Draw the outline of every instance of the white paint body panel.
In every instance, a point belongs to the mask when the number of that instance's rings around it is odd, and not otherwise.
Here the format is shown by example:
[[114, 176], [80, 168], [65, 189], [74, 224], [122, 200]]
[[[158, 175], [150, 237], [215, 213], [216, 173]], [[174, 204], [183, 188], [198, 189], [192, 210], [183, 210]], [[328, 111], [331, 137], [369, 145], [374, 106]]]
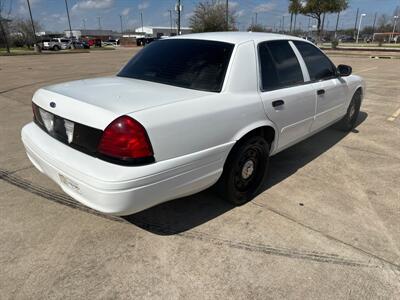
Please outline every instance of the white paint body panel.
[[[316, 88], [322, 84], [327, 91], [334, 86], [333, 82], [313, 83], [267, 92], [260, 92], [257, 47], [258, 42], [278, 39], [291, 40], [300, 39], [283, 35], [246, 33], [210, 33], [175, 37], [223, 41], [235, 44], [221, 93], [215, 93], [192, 90], [139, 80], [117, 77], [109, 77], [76, 81], [55, 85], [38, 90], [33, 97], [33, 102], [49, 111], [49, 104], [52, 100], [58, 104], [51, 112], [70, 120], [103, 130], [108, 124], [121, 115], [129, 115], [141, 123], [147, 131], [154, 150], [155, 163], [141, 166], [121, 166], [104, 161], [80, 152], [54, 139], [33, 123], [27, 124], [22, 130], [22, 139], [30, 159], [35, 166], [61, 186], [64, 191], [75, 199], [92, 208], [102, 212], [118, 215], [130, 214], [169, 200], [198, 192], [214, 184], [221, 175], [226, 158], [236, 142], [251, 130], [267, 125], [275, 130], [275, 138], [271, 146], [272, 155], [305, 138], [343, 116], [356, 89], [365, 87], [362, 79], [356, 76], [337, 79], [343, 88], [340, 92], [328, 92], [325, 99], [317, 99]], [[278, 109], [272, 108], [272, 102], [278, 99], [285, 100], [285, 105]], [[301, 63], [305, 80], [309, 79], [307, 71]], [[59, 178], [67, 178], [68, 185]]]

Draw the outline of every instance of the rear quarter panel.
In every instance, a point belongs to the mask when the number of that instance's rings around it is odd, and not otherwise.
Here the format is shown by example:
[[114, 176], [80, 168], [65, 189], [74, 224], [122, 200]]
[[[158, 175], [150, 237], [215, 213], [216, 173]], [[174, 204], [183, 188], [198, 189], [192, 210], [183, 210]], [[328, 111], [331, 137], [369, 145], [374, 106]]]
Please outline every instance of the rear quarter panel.
[[226, 157], [234, 143], [251, 130], [266, 125], [274, 126], [267, 120], [260, 97], [257, 91], [258, 83], [254, 43], [250, 41], [236, 46], [233, 55], [225, 80], [224, 87], [221, 93], [214, 93], [204, 97], [187, 100], [136, 112], [131, 115], [145, 126], [153, 146], [156, 160], [159, 161], [189, 154], [214, 147], [220, 146]]

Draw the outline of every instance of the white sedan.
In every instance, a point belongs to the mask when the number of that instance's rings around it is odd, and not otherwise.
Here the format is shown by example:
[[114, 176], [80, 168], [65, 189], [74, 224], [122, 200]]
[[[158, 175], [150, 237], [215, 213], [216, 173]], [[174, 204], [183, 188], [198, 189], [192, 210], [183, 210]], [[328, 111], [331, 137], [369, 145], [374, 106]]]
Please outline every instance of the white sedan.
[[67, 82], [39, 89], [33, 96], [34, 121], [22, 128], [22, 139], [29, 158], [36, 168], [54, 180], [65, 192], [78, 201], [98, 211], [116, 215], [131, 214], [169, 200], [193, 194], [216, 184], [221, 197], [239, 206], [253, 198], [267, 175], [269, 157], [337, 122], [345, 130], [350, 131], [355, 125], [366, 86], [361, 78], [351, 74], [351, 67], [343, 65], [335, 66], [328, 57], [310, 42], [291, 36], [262, 33], [231, 32], [194, 34], [159, 40], [148, 45], [129, 61], [116, 76]]

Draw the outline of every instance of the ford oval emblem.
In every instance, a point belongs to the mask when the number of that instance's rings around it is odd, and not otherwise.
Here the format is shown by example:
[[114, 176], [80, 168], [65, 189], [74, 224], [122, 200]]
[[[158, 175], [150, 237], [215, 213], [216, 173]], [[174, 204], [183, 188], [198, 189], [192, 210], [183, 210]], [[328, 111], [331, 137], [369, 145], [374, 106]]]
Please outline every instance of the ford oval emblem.
[[55, 108], [56, 107], [56, 103], [54, 102], [50, 102], [50, 107]]

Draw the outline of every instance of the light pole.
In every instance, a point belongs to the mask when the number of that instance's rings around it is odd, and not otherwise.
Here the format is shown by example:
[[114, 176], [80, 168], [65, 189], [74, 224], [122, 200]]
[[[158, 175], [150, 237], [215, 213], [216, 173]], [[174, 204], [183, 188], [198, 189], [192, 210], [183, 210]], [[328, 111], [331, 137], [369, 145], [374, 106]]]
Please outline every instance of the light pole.
[[394, 18], [394, 24], [392, 34], [390, 39], [389, 42], [390, 44], [390, 42], [393, 38], [395, 32], [397, 21], [399, 17], [400, 16], [395, 15], [397, 16], [392, 17]]
[[31, 23], [33, 31], [34, 42], [35, 44], [34, 43], [34, 48], [36, 52], [40, 52], [40, 49], [38, 45], [37, 44], [36, 30], [35, 29], [32, 15], [31, 10], [30, 4], [29, 0], [27, 0], [28, 7], [30, 16]]
[[361, 14], [360, 17], [359, 25], [357, 35], [356, 42], [358, 45], [359, 35], [360, 31], [362, 22], [362, 18], [366, 16], [366, 14]]
[[144, 33], [143, 18], [143, 13], [141, 10], [140, 15], [141, 25], [142, 33]]
[[170, 25], [170, 34], [169, 34], [171, 37], [172, 33], [172, 10], [170, 9], [171, 10], [167, 10], [169, 11]]
[[226, 0], [225, 7], [225, 12], [226, 16], [225, 14], [226, 20], [225, 20], [226, 22], [226, 30], [229, 31], [229, 0]]
[[99, 16], [97, 16], [98, 22], [98, 29], [101, 30], [102, 29], [101, 22], [101, 17]]
[[177, 35], [181, 35], [181, 13], [182, 9], [181, 0], [178, 0], [176, 6], [175, 5], [175, 10], [176, 10], [178, 15], [177, 18]]
[[70, 32], [70, 38], [73, 39], [72, 30], [70, 19], [68, 6], [67, 1], [68, 0], [65, 0], [66, 11], [67, 13], [68, 21]]

